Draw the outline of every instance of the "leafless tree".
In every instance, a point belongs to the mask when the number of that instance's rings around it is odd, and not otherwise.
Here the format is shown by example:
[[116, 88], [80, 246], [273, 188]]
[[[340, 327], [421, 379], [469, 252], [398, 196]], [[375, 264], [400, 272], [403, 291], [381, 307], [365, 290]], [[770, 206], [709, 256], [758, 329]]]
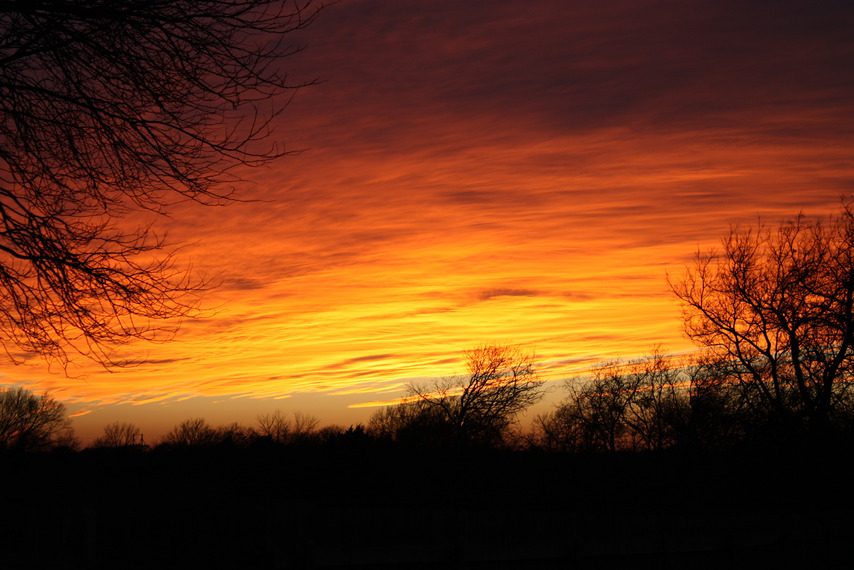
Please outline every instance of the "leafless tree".
[[305, 441], [315, 435], [319, 421], [317, 417], [298, 411], [294, 412], [291, 419], [288, 414], [280, 410], [270, 413], [262, 414], [257, 417], [257, 434], [263, 437], [268, 437], [271, 441], [281, 444]]
[[669, 359], [660, 347], [655, 347], [649, 356], [627, 364], [624, 368], [624, 374], [633, 379], [632, 383], [636, 386], [629, 405], [627, 420], [632, 436], [632, 448], [642, 450], [659, 450], [674, 445], [679, 439], [678, 432], [690, 413], [690, 385], [691, 377], [687, 370], [687, 363]]
[[286, 154], [283, 148], [265, 143], [272, 120], [288, 101], [277, 96], [296, 87], [282, 70], [279, 61], [302, 50], [289, 33], [305, 28], [320, 10], [313, 0], [77, 0], [57, 1], [7, 0], [0, 2], [0, 332], [0, 342], [13, 361], [15, 349], [37, 353], [64, 367], [77, 352], [106, 366], [126, 364], [112, 349], [134, 339], [167, 340], [179, 319], [195, 313], [198, 301], [192, 293], [204, 285], [176, 262], [153, 227], [126, 219], [135, 210], [163, 215], [173, 202], [190, 199], [203, 204], [220, 204], [231, 195], [237, 165], [257, 165]]
[[213, 438], [214, 442], [221, 445], [240, 446], [246, 445], [251, 441], [252, 435], [252, 431], [236, 422], [219, 426], [214, 429], [214, 434]]
[[303, 441], [312, 436], [315, 432], [319, 423], [319, 419], [315, 416], [298, 411], [293, 414], [294, 417], [292, 433], [291, 437], [293, 441]]
[[404, 445], [413, 446], [440, 447], [453, 440], [455, 434], [444, 412], [440, 407], [434, 406], [421, 399], [382, 407], [377, 410], [371, 415], [367, 428], [367, 434], [375, 439], [393, 441]]
[[639, 387], [638, 377], [625, 374], [619, 363], [615, 361], [601, 364], [594, 368], [591, 378], [566, 383], [571, 395], [553, 412], [551, 418], [541, 416], [537, 420], [544, 432], [565, 449], [591, 451], [614, 451], [630, 447], [631, 433], [628, 417], [631, 403]]
[[74, 447], [76, 443], [72, 426], [64, 405], [45, 393], [38, 396], [20, 386], [0, 392], [0, 449], [23, 451], [43, 451], [54, 447], [65, 446]]
[[345, 428], [344, 426], [336, 424], [326, 425], [313, 432], [313, 440], [321, 445], [334, 448], [355, 450], [366, 443], [370, 438], [364, 425], [360, 424], [351, 425]]
[[516, 345], [486, 345], [465, 352], [468, 374], [464, 376], [434, 380], [430, 383], [409, 385], [410, 397], [438, 410], [451, 427], [456, 444], [464, 446], [475, 444], [484, 445], [495, 445], [501, 443], [516, 419], [518, 414], [541, 399], [543, 394], [543, 381], [536, 373], [536, 356], [525, 353]]
[[849, 201], [838, 215], [823, 219], [800, 216], [784, 223], [776, 231], [760, 225], [758, 229], [733, 228], [723, 240], [721, 250], [698, 254], [694, 265], [679, 279], [670, 279], [670, 286], [682, 303], [684, 331], [696, 344], [718, 355], [718, 362], [728, 363], [727, 382], [742, 387], [742, 400], [755, 406], [755, 415], [770, 417], [785, 429], [823, 430], [837, 405], [846, 398], [851, 389], [852, 351], [854, 344], [854, 218]]
[[748, 384], [743, 385], [731, 382], [740, 365], [712, 351], [702, 351], [694, 356], [692, 366], [685, 368], [690, 382], [687, 416], [682, 414], [682, 421], [674, 424], [678, 439], [688, 447], [711, 449], [727, 448], [755, 433], [768, 423], [767, 413], [760, 413], [764, 408], [757, 388]]
[[104, 427], [104, 434], [93, 442], [94, 447], [107, 447], [112, 448], [132, 446], [137, 443], [137, 437], [139, 430], [133, 423], [125, 423], [116, 421]]
[[325, 425], [316, 431], [317, 441], [327, 445], [334, 442], [340, 438], [347, 430], [344, 426], [337, 424], [332, 424], [328, 425]]
[[212, 426], [203, 418], [193, 418], [182, 422], [165, 435], [161, 442], [162, 445], [177, 447], [202, 447], [216, 445], [234, 445], [238, 446], [248, 444], [251, 439], [251, 431], [237, 423], [233, 423], [216, 427]]
[[201, 446], [210, 445], [216, 443], [218, 438], [216, 429], [209, 425], [205, 419], [201, 418], [195, 418], [184, 421], [176, 426], [168, 433], [163, 438], [162, 443], [171, 446]]
[[685, 363], [672, 361], [659, 348], [655, 348], [650, 356], [626, 362], [616, 361], [603, 363], [595, 367], [589, 377], [567, 381], [569, 396], [550, 413], [540, 415], [534, 420], [539, 443], [551, 449], [569, 451], [657, 450], [677, 444], [690, 415], [690, 399], [691, 377]]
[[410, 404], [404, 402], [396, 404], [384, 406], [379, 408], [372, 413], [369, 419], [367, 427], [367, 431], [370, 436], [376, 439], [385, 440], [396, 440], [402, 425], [405, 425], [409, 417], [415, 415], [415, 407]]
[[262, 414], [257, 417], [258, 429], [258, 433], [264, 437], [269, 437], [274, 443], [287, 443], [291, 430], [290, 420], [284, 412], [277, 410], [271, 413]]

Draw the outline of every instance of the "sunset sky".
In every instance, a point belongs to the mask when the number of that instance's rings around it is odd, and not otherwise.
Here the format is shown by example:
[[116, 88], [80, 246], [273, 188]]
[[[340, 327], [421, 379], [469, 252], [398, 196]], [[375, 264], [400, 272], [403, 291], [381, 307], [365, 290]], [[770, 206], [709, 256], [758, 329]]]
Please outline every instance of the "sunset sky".
[[151, 444], [180, 420], [202, 415], [212, 423], [254, 423], [257, 414], [278, 409], [313, 413], [324, 423], [364, 423], [378, 403], [395, 400], [409, 381], [463, 372], [462, 351], [485, 342], [517, 343], [538, 354], [556, 400], [562, 379], [578, 375], [602, 359], [640, 357], [656, 344], [673, 353], [692, 349], [681, 335], [678, 305], [667, 289], [666, 272], [678, 276], [697, 250], [714, 246], [732, 224], [773, 223], [798, 213], [827, 214], [837, 210], [842, 196], [854, 192], [854, 5], [850, 2], [772, 1], [465, 1], [344, 0], [331, 6], [300, 36], [307, 50], [281, 63], [296, 82], [318, 79], [319, 84], [300, 90], [277, 123], [274, 139], [302, 152], [246, 174], [239, 196], [250, 201], [212, 208], [182, 204], [158, 222], [194, 269], [222, 281], [205, 299], [206, 317], [186, 322], [173, 343], [129, 347], [126, 354], [148, 354], [149, 364], [108, 373], [85, 361], [71, 371], [75, 378], [52, 372], [35, 356], [21, 366], [2, 364], [0, 383], [48, 391], [68, 405], [84, 443], [114, 420], [135, 422]]

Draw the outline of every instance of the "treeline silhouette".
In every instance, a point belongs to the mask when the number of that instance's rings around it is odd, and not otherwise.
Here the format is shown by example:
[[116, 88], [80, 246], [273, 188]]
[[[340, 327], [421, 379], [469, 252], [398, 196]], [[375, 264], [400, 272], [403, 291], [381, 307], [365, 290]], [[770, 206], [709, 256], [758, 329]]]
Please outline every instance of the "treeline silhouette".
[[217, 436], [201, 441], [162, 442], [148, 447], [137, 444], [49, 452], [0, 454], [5, 516], [0, 521], [4, 568], [62, 567], [69, 568], [300, 568], [323, 567], [440, 568], [691, 567], [698, 568], [788, 566], [826, 567], [826, 562], [850, 560], [854, 534], [851, 495], [845, 490], [852, 474], [850, 447], [737, 448], [700, 453], [673, 447], [656, 451], [574, 452], [552, 451], [540, 446], [508, 447], [438, 445], [392, 440], [361, 426], [316, 429], [305, 437], [276, 442], [269, 436], [234, 437], [236, 432], [208, 426]]
[[651, 356], [633, 361], [608, 363], [597, 366], [588, 381], [568, 383], [569, 396], [552, 411], [536, 418], [530, 443], [544, 449], [567, 452], [651, 452], [674, 448], [696, 452], [708, 452], [747, 447], [785, 448], [809, 446], [834, 446], [846, 448], [854, 441], [854, 401], [847, 396], [851, 387], [848, 378], [838, 380], [834, 387], [842, 397], [837, 398], [820, 425], [811, 424], [802, 416], [790, 411], [783, 413], [768, 403], [754, 384], [740, 380], [732, 362], [715, 360], [705, 355], [673, 359], [656, 350]]
[[669, 284], [683, 305], [684, 331], [701, 349], [694, 355], [674, 357], [657, 348], [647, 358], [598, 364], [587, 376], [565, 382], [565, 398], [524, 430], [519, 417], [544, 395], [537, 359], [517, 346], [484, 345], [466, 352], [466, 374], [410, 386], [398, 404], [378, 409], [365, 425], [321, 427], [316, 417], [280, 410], [258, 416], [254, 426], [211, 426], [201, 417], [181, 422], [158, 442], [144, 442], [136, 425], [111, 423], [91, 447], [80, 450], [61, 402], [18, 388], [0, 392], [0, 484], [7, 494], [0, 526], [4, 567], [275, 568], [318, 567], [453, 568], [846, 567], [854, 557], [854, 501], [847, 485], [854, 473], [854, 217], [847, 202], [838, 216], [822, 219], [795, 218], [774, 230], [733, 228], [719, 251], [699, 252], [694, 266]]
[[[805, 431], [786, 443], [771, 431], [774, 418], [754, 414], [736, 384], [715, 381], [711, 397], [704, 392], [713, 367], [687, 366], [659, 352], [636, 362], [600, 366], [551, 412], [538, 417], [533, 432], [519, 431], [518, 411], [480, 388], [486, 374], [477, 366], [463, 376], [412, 389], [411, 400], [378, 410], [366, 425], [321, 427], [316, 417], [281, 410], [259, 415], [255, 426], [213, 425], [198, 417], [180, 423], [158, 442], [142, 443], [136, 425], [111, 423], [91, 447], [83, 449], [61, 443], [32, 452], [5, 446], [0, 458], [7, 516], [0, 521], [5, 567], [136, 568], [436, 568], [695, 567], [829, 566], [851, 558], [854, 533], [851, 498], [845, 483], [854, 474], [842, 407], [821, 440]], [[528, 357], [506, 346], [492, 353], [516, 355], [509, 362], [524, 362]], [[517, 382], [543, 388], [529, 373], [518, 373]]]

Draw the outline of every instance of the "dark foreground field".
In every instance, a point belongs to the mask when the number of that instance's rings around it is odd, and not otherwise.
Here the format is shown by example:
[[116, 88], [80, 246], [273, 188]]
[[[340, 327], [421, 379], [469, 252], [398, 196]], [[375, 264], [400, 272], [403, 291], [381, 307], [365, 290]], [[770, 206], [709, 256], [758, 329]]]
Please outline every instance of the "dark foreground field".
[[746, 449], [721, 455], [677, 453], [584, 456], [492, 451], [460, 453], [401, 449], [357, 443], [339, 446], [221, 448], [147, 451], [130, 449], [0, 456], [3, 503], [0, 527], [1, 568], [541, 568], [756, 568], [769, 567], [850, 568], [854, 560], [854, 527], [850, 449], [773, 452]]

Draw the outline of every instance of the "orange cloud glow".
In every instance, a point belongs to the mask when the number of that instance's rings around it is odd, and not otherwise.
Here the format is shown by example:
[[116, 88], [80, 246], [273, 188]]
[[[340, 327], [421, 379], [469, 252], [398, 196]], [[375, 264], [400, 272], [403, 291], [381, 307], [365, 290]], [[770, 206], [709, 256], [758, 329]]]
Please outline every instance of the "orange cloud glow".
[[680, 334], [679, 308], [666, 288], [665, 273], [679, 274], [697, 249], [714, 246], [732, 224], [835, 211], [841, 195], [854, 193], [854, 97], [852, 9], [840, 6], [789, 12], [770, 3], [614, 2], [599, 4], [542, 0], [521, 8], [516, 2], [462, 3], [445, 0], [431, 4], [353, 1], [332, 6], [306, 34], [307, 50], [293, 64], [296, 77], [321, 77], [323, 83], [301, 91], [281, 119], [276, 136], [304, 152], [265, 169], [245, 173], [244, 201], [219, 209], [180, 204], [162, 224], [199, 271], [220, 276], [221, 286], [206, 296], [213, 315], [186, 322], [173, 343], [129, 346], [130, 354], [148, 356], [147, 364], [111, 373], [82, 362], [77, 380], [50, 373], [34, 357], [21, 367], [5, 366], [1, 382], [48, 390], [69, 404], [97, 410], [76, 424], [91, 431], [131, 413], [154, 434], [166, 432], [178, 416], [199, 412], [191, 402], [216, 398], [222, 416], [249, 423], [278, 397], [282, 407], [296, 406], [300, 395], [314, 397], [308, 410], [327, 421], [366, 421], [369, 407], [397, 401], [409, 381], [462, 372], [462, 350], [487, 342], [519, 343], [541, 356], [545, 378], [555, 381], [582, 373], [600, 359], [640, 356], [656, 343], [675, 353], [692, 349]]

